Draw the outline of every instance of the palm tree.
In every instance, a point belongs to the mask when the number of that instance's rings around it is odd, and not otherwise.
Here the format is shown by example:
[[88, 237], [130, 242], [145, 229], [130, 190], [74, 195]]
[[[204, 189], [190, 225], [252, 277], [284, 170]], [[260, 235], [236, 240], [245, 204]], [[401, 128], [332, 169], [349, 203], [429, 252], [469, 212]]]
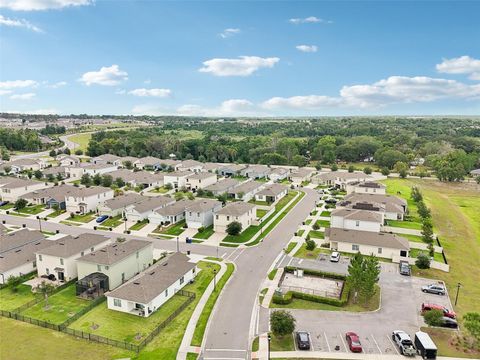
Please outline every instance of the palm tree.
[[51, 284], [44, 281], [42, 281], [36, 288], [37, 293], [42, 294], [45, 300], [45, 309], [48, 309], [49, 306], [48, 301], [48, 296], [53, 292], [54, 288], [55, 287]]

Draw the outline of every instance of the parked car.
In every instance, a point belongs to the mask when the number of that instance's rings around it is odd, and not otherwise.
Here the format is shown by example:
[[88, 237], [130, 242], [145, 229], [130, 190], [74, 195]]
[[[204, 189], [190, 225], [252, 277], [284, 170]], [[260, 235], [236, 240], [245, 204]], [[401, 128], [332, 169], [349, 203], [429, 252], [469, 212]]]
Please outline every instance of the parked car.
[[398, 347], [401, 354], [407, 356], [415, 356], [416, 352], [412, 341], [410, 337], [406, 332], [399, 330], [395, 330], [392, 334], [392, 339]]
[[325, 203], [330, 204], [335, 204], [337, 203], [337, 199], [331, 198], [329, 198], [325, 200]]
[[340, 253], [336, 251], [332, 252], [332, 253], [330, 257], [330, 261], [333, 262], [339, 262], [340, 258]]
[[97, 223], [101, 223], [107, 219], [108, 219], [108, 216], [107, 215], [103, 215], [99, 217], [96, 220]]
[[10, 202], [8, 201], [1, 201], [0, 203], [0, 207], [8, 204]]
[[433, 310], [438, 310], [442, 311], [445, 317], [450, 317], [448, 318], [455, 319], [456, 317], [456, 313], [447, 309], [447, 308], [441, 305], [436, 304], [422, 303], [422, 307], [421, 310], [422, 314], [423, 314], [428, 311]]
[[437, 348], [435, 344], [427, 333], [419, 331], [415, 335], [414, 344], [418, 354], [424, 359], [436, 359], [437, 352]]
[[400, 261], [399, 266], [399, 273], [402, 275], [409, 276], [411, 275], [411, 271], [409, 263], [405, 261]]
[[456, 320], [449, 317], [444, 317], [443, 316], [441, 325], [442, 327], [453, 328], [458, 328], [458, 324]]
[[311, 345], [310, 342], [310, 338], [308, 332], [301, 331], [297, 331], [299, 332], [296, 332], [296, 340], [297, 346], [299, 350], [310, 350]]
[[360, 342], [359, 337], [356, 333], [352, 332], [347, 332], [346, 335], [346, 340], [348, 344], [350, 351], [355, 352], [362, 352], [362, 346]]
[[444, 295], [446, 294], [446, 290], [444, 286], [439, 284], [428, 284], [430, 285], [422, 286], [422, 291], [425, 293], [429, 293], [433, 294]]

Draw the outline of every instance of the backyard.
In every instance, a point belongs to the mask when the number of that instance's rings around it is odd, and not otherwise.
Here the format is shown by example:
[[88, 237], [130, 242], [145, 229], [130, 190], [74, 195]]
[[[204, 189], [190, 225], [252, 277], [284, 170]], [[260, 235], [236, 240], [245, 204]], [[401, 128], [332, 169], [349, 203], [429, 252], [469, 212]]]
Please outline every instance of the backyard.
[[29, 302], [30, 301], [35, 299], [35, 295], [32, 292], [30, 286], [21, 284], [18, 287], [16, 292], [13, 292], [11, 288], [7, 287], [0, 290], [0, 310], [11, 311]]

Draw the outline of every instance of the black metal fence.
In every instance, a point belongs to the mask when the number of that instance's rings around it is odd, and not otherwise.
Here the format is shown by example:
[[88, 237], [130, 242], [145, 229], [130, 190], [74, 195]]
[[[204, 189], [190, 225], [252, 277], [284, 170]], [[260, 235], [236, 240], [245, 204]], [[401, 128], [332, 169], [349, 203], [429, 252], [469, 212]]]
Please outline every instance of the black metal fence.
[[442, 254], [445, 264], [449, 265], [448, 264], [448, 262], [443, 248], [440, 242], [440, 240], [438, 236], [436, 238], [437, 243], [439, 247], [442, 247]]

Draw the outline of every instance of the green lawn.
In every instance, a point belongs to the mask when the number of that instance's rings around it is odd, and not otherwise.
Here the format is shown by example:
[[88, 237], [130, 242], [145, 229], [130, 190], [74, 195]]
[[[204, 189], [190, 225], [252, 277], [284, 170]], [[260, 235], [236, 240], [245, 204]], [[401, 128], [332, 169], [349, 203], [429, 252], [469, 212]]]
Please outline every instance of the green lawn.
[[[423, 252], [424, 253], [428, 255], [428, 251], [424, 250], [415, 249], [411, 249], [410, 252], [410, 257], [413, 258], [417, 258], [418, 255]], [[441, 263], [444, 263], [444, 261], [443, 257], [441, 253], [435, 252], [434, 255], [434, 260]]]
[[290, 242], [287, 247], [285, 251], [286, 253], [287, 254], [288, 254], [294, 249], [297, 244], [297, 242]]
[[263, 218], [268, 211], [263, 209], [256, 209], [256, 217], [260, 219]]
[[214, 232], [213, 225], [210, 226], [206, 228], [201, 232], [197, 232], [193, 237], [195, 238], [202, 239], [208, 239]]
[[255, 198], [252, 199], [248, 202], [256, 205], [267, 206], [271, 205], [269, 203], [265, 201], [261, 201], [255, 200]]
[[273, 280], [278, 270], [279, 269], [274, 268], [276, 269], [274, 269], [268, 274], [268, 278], [269, 280]]
[[66, 212], [65, 210], [56, 210], [58, 211], [54, 211], [46, 216], [48, 217], [46, 218], [54, 218]]
[[260, 226], [254, 226], [252, 225], [243, 231], [238, 235], [232, 236], [234, 235], [227, 235], [223, 240], [223, 242], [232, 243], [244, 243], [248, 241], [260, 230]]
[[422, 224], [419, 222], [408, 221], [394, 220], [387, 220], [387, 225], [389, 226], [403, 228], [409, 229], [420, 230], [422, 229]]
[[123, 222], [121, 213], [120, 215], [116, 215], [118, 216], [108, 218], [108, 219], [101, 223], [101, 226], [110, 227], [114, 228], [122, 224]]
[[177, 236], [184, 232], [185, 230], [184, 225], [185, 227], [185, 220], [182, 221], [175, 224], [173, 224], [168, 227], [163, 229], [160, 233], [164, 234]]
[[79, 359], [83, 354], [87, 354], [89, 360], [101, 360], [112, 359], [133, 358], [135, 354], [122, 349], [77, 338], [60, 332], [29, 324], [21, 321], [0, 317], [0, 331], [2, 339], [0, 342], [0, 359], [50, 360], [51, 359]]
[[454, 296], [456, 292], [456, 286], [459, 281], [463, 285], [455, 311], [461, 316], [469, 311], [480, 312], [480, 287], [476, 278], [472, 274], [478, 273], [478, 259], [480, 259], [480, 193], [476, 185], [463, 183], [444, 183], [437, 181], [414, 179], [389, 179], [384, 181], [387, 186], [387, 191], [391, 192], [394, 188], [401, 189], [402, 195], [413, 185], [418, 186], [424, 197], [426, 204], [431, 210], [434, 230], [438, 235], [447, 257], [451, 269], [448, 273], [432, 269], [417, 271], [419, 276], [437, 279], [441, 279], [445, 281], [450, 295]]
[[307, 259], [314, 259], [318, 258], [319, 254], [323, 252], [324, 253], [328, 253], [329, 255], [330, 251], [328, 249], [320, 248], [322, 247], [317, 247], [312, 251], [306, 249], [306, 244], [303, 244], [301, 248], [294, 254], [294, 258], [295, 257]]
[[89, 213], [85, 214], [81, 214], [83, 215], [76, 214], [72, 217], [68, 217], [66, 220], [84, 223], [87, 223], [95, 219], [95, 214]]
[[271, 351], [294, 351], [295, 349], [293, 333], [292, 335], [286, 335], [282, 337], [278, 337], [271, 333], [270, 350]]
[[329, 228], [330, 226], [330, 221], [326, 220], [317, 220], [315, 224], [320, 227]]
[[314, 219], [308, 219], [305, 221], [305, 225], [310, 225], [313, 220]]
[[320, 216], [327, 217], [331, 215], [331, 212], [329, 211], [322, 211], [320, 215]]
[[170, 190], [168, 189], [163, 186], [161, 187], [157, 188], [159, 189], [155, 189], [148, 191], [151, 193], [157, 193], [164, 194], [168, 192]]
[[214, 306], [222, 290], [235, 269], [233, 263], [228, 263], [226, 272], [222, 277], [217, 283], [216, 289], [209, 298], [198, 320], [192, 340], [191, 345], [194, 346], [200, 346], [202, 342], [208, 320], [210, 316]]
[[324, 233], [320, 231], [311, 230], [308, 234], [310, 237], [311, 238], [324, 239]]
[[30, 286], [21, 284], [18, 288], [18, 292], [13, 292], [11, 288], [7, 287], [0, 290], [0, 309], [2, 310], [11, 311], [27, 303], [35, 298], [35, 296], [32, 292]]
[[69, 137], [69, 140], [79, 145], [75, 145], [75, 149], [80, 149], [84, 151], [84, 152], [87, 150], [88, 144], [91, 138], [91, 133], [80, 133]]
[[304, 229], [301, 229], [297, 231], [297, 236], [302, 236], [305, 231]]
[[405, 238], [412, 242], [423, 243], [424, 243], [421, 236], [406, 234], [402, 234], [398, 233], [397, 236]]
[[31, 205], [33, 206], [28, 206], [22, 209], [18, 210], [19, 213], [21, 213], [29, 215], [35, 215], [40, 213], [44, 211], [45, 210], [45, 206], [43, 205]]
[[60, 324], [62, 323], [84, 308], [89, 305], [90, 301], [77, 298], [75, 292], [75, 284], [72, 284], [59, 292], [52, 295], [48, 298], [49, 309], [45, 309], [45, 300], [23, 311], [22, 315], [49, 322], [56, 324]]
[[82, 224], [67, 221], [63, 220], [61, 221], [60, 222], [60, 223], [65, 225], [72, 226], [79, 226]]
[[133, 225], [129, 228], [129, 230], [136, 231], [140, 230], [148, 224], [148, 219], [144, 219], [144, 220], [138, 222]]
[[439, 356], [449, 357], [454, 358], [463, 358], [480, 359], [480, 349], [476, 351], [471, 350], [466, 352], [462, 345], [458, 346], [451, 345], [455, 338], [456, 332], [447, 329], [424, 327], [420, 330], [428, 333], [434, 342], [437, 347]]
[[15, 205], [12, 203], [8, 203], [2, 206], [0, 206], [0, 209], [4, 210], [8, 210], [13, 208]]

